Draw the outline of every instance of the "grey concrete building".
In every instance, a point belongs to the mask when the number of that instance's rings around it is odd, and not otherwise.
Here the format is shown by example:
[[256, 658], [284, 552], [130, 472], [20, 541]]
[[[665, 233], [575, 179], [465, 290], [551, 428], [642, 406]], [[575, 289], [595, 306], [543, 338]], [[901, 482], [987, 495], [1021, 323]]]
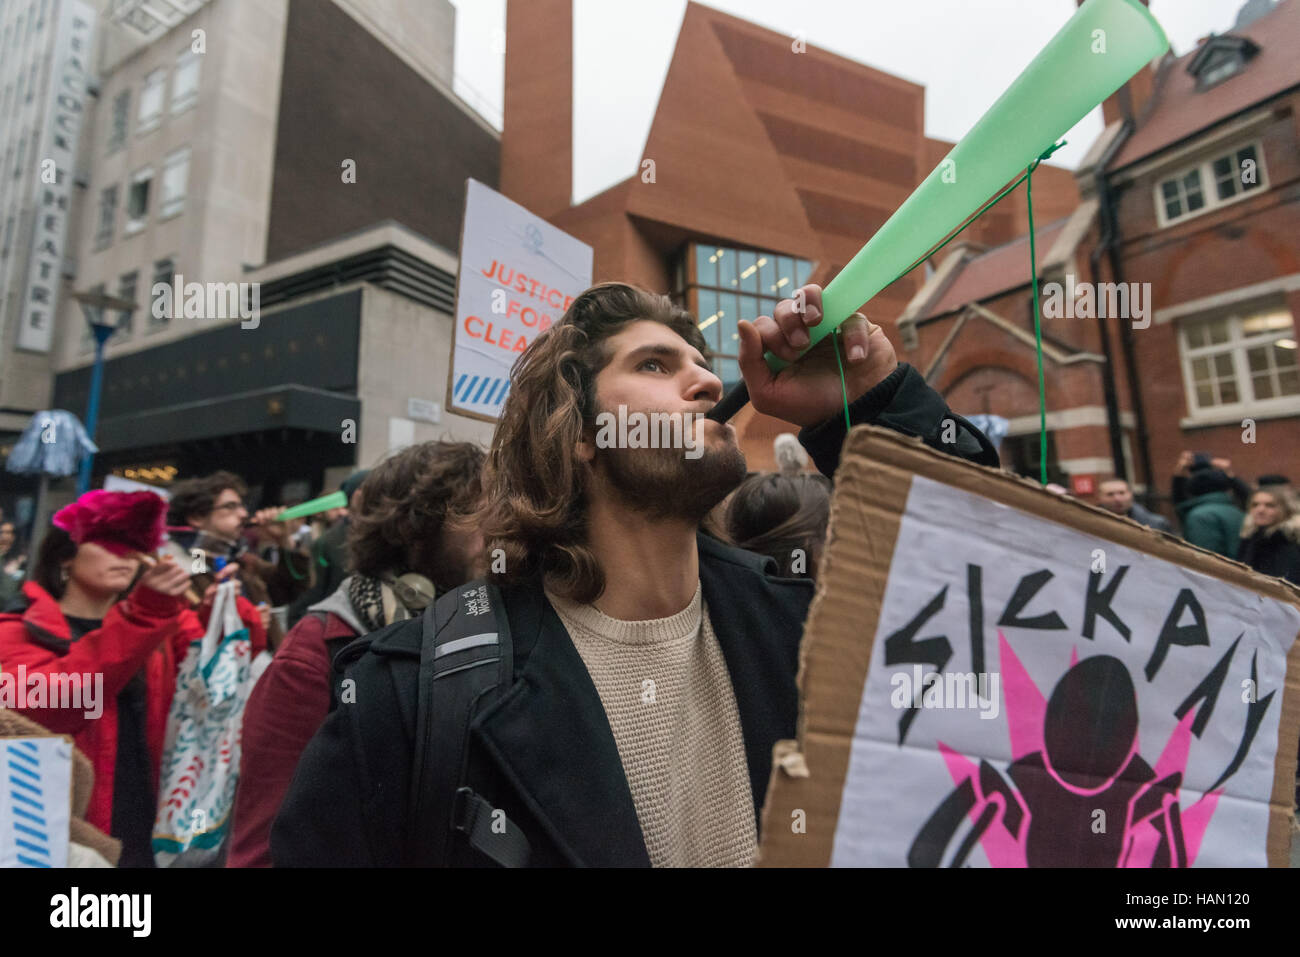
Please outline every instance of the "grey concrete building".
[[[98, 8], [81, 0], [10, 0], [0, 4], [0, 461], [6, 458], [16, 436], [48, 398], [56, 322], [65, 277], [76, 267], [68, 254], [76, 231], [76, 184], [85, 177], [79, 162], [79, 142], [84, 126]], [[30, 523], [36, 482], [0, 471], [0, 509], [23, 525]]]
[[[87, 170], [80, 227], [71, 241], [76, 291], [103, 291], [135, 302], [107, 346], [95, 483], [108, 471], [154, 483], [224, 467], [242, 473], [267, 502], [316, 494], [356, 466], [371, 464], [391, 447], [438, 436], [486, 440], [486, 424], [441, 412], [454, 306], [456, 259], [467, 176], [495, 186], [499, 173], [499, 132], [451, 91], [455, 12], [448, 0], [172, 0], [168, 3], [109, 0], [98, 39], [98, 99], [83, 134]], [[58, 312], [50, 405], [84, 414], [94, 345], [80, 309], [66, 300]], [[196, 309], [185, 308], [191, 283], [216, 294]], [[154, 295], [164, 287], [180, 292], [180, 298]], [[70, 492], [49, 496], [52, 509]]]

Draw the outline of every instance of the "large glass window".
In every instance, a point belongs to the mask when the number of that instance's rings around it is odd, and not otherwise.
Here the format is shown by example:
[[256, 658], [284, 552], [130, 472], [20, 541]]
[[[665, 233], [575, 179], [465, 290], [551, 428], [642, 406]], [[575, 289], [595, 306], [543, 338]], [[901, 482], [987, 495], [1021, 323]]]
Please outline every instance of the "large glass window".
[[1300, 397], [1300, 364], [1297, 360], [1297, 344], [1292, 315], [1284, 305], [1272, 305], [1238, 313], [1185, 322], [1180, 331], [1180, 343], [1190, 412], [1237, 411], [1250, 412], [1250, 405]]
[[741, 380], [737, 360], [739, 345], [738, 320], [752, 320], [762, 315], [771, 315], [780, 300], [790, 297], [811, 275], [813, 265], [810, 261], [754, 250], [740, 249], [703, 244], [690, 244], [678, 267], [693, 260], [695, 268], [694, 282], [687, 286], [685, 300], [688, 309], [693, 311], [705, 340], [715, 354], [713, 366], [727, 388]]

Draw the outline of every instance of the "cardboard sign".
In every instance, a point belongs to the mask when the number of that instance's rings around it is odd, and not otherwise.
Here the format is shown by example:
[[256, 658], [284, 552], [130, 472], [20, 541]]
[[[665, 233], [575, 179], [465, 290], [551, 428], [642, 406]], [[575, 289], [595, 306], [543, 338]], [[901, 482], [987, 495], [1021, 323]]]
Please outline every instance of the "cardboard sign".
[[14, 867], [38, 868], [67, 867], [71, 805], [72, 740], [65, 736], [42, 736], [25, 738], [8, 737], [0, 739], [0, 824], [0, 869]]
[[453, 354], [446, 399], [447, 410], [494, 422], [508, 393], [510, 367], [537, 335], [560, 319], [574, 298], [591, 285], [593, 249], [481, 183], [470, 178], [467, 187], [457, 288], [457, 307], [453, 338]]
[[1300, 718], [1300, 590], [1091, 506], [1041, 490], [1034, 483], [944, 456], [885, 429], [857, 428], [848, 438], [836, 478], [827, 554], [801, 648], [799, 741], [779, 743], [764, 816], [760, 863], [775, 866], [1286, 866]]

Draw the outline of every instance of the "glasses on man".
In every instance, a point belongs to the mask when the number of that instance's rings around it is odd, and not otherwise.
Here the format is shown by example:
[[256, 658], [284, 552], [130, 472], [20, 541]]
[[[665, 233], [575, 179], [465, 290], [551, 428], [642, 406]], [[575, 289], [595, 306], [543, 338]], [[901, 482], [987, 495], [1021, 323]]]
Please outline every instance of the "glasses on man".
[[220, 505], [214, 506], [213, 511], [215, 512], [219, 511], [232, 512], [244, 509], [244, 503], [237, 501], [235, 502], [230, 502]]

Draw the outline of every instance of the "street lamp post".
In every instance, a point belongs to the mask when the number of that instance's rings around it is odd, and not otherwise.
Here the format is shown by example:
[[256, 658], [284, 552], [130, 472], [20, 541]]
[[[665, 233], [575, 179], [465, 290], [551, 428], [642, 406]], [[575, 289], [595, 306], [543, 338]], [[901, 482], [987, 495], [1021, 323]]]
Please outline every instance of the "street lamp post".
[[[82, 308], [83, 314], [92, 331], [95, 341], [95, 353], [85, 423], [86, 433], [93, 442], [95, 437], [103, 380], [103, 362], [104, 348], [107, 341], [117, 329], [116, 324], [102, 322], [104, 310], [116, 310], [129, 313], [134, 311], [136, 302], [96, 292], [73, 292], [72, 297]], [[89, 452], [81, 462], [77, 487], [78, 496], [89, 490], [91, 479], [94, 454]]]

